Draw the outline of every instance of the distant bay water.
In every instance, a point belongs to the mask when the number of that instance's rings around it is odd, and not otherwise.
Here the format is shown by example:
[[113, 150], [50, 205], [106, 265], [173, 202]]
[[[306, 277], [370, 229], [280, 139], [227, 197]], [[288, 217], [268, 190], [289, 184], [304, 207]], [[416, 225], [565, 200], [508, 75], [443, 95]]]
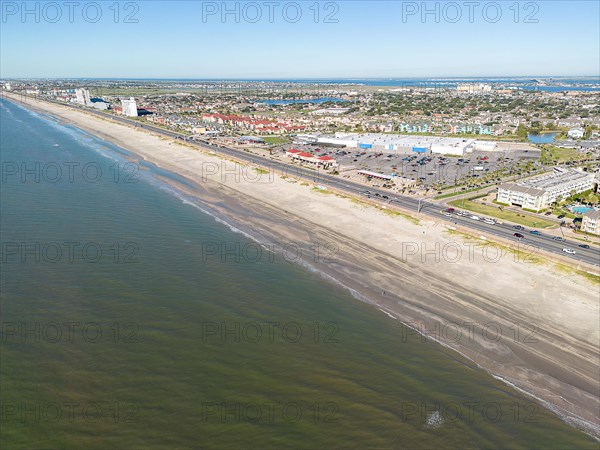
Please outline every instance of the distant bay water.
[[330, 102], [333, 103], [345, 102], [345, 100], [339, 98], [329, 97], [322, 97], [324, 98], [304, 99], [299, 99], [277, 100], [272, 99], [268, 100], [256, 100], [257, 103], [262, 103], [270, 105], [281, 105], [298, 104], [311, 103], [318, 104]]
[[0, 100], [2, 184], [0, 194], [2, 340], [0, 344], [0, 385], [2, 397], [1, 448], [278, 448], [597, 448], [597, 442], [440, 345], [425, 341], [380, 311], [355, 299], [345, 289], [325, 282], [320, 276], [279, 258], [235, 258], [235, 249], [253, 242], [203, 211], [202, 201], [186, 198], [175, 186], [185, 181], [81, 130]]
[[182, 82], [180, 83], [202, 82], [215, 84], [224, 83], [266, 83], [310, 85], [353, 85], [395, 87], [442, 88], [455, 88], [458, 84], [469, 83], [476, 83], [491, 84], [497, 87], [550, 92], [575, 91], [600, 91], [600, 77], [594, 77], [469, 77], [455, 78], [451, 77], [445, 78], [441, 77], [435, 78], [414, 78], [343, 78], [269, 79], [198, 79], [190, 78], [168, 79], [91, 79], [77, 80], [94, 82], [103, 80], [108, 81], [136, 81], [165, 83]]

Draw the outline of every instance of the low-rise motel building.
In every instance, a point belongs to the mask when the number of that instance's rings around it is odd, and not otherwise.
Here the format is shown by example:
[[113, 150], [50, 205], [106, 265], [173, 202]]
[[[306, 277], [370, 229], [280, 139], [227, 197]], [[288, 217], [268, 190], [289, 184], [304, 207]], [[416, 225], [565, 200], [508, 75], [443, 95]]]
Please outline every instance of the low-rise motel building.
[[506, 183], [499, 186], [497, 197], [498, 202], [535, 211], [539, 211], [548, 208], [553, 202], [561, 200], [569, 196], [573, 193], [578, 193], [594, 188], [595, 175], [573, 169], [555, 168], [553, 173], [545, 175], [526, 181], [518, 183]]
[[318, 166], [320, 166], [326, 169], [333, 168], [337, 168], [339, 165], [335, 159], [325, 155], [320, 157], [297, 149], [290, 149], [286, 151], [286, 155], [294, 160], [304, 162]]
[[589, 210], [585, 212], [582, 218], [581, 231], [592, 234], [596, 235], [600, 235], [600, 211], [594, 210]]

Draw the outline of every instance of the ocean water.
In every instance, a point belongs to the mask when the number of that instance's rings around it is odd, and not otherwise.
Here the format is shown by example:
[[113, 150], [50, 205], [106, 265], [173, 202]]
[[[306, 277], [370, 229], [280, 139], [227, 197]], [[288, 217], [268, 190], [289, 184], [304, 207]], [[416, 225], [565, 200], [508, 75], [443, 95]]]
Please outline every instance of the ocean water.
[[0, 344], [1, 448], [279, 448], [597, 448], [597, 442], [442, 346], [421, 339], [396, 321], [319, 276], [277, 256], [261, 255], [251, 240], [205, 212], [201, 200], [186, 198], [175, 186], [184, 181], [104, 141], [42, 115], [33, 114], [11, 102], [0, 101], [2, 181], [0, 197], [2, 335]]

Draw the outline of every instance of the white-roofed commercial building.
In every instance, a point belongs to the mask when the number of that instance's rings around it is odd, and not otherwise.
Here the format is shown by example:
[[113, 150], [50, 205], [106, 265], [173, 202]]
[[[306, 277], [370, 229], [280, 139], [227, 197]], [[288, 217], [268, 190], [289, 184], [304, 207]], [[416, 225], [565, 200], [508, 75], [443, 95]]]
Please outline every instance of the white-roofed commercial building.
[[[376, 133], [347, 133], [339, 132], [334, 135], [306, 134], [298, 135], [295, 139], [300, 143], [311, 143], [327, 145], [342, 146], [349, 148], [355, 148], [368, 151], [390, 153], [430, 153], [462, 155], [473, 150], [476, 140], [450, 137], [407, 135]], [[491, 150], [492, 144], [483, 144], [486, 148]], [[495, 148], [495, 142], [492, 147]]]

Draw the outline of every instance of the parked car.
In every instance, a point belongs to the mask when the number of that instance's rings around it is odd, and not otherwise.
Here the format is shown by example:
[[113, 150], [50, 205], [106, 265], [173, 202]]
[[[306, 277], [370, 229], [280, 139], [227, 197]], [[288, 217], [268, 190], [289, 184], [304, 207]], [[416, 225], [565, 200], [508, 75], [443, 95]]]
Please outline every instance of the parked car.
[[560, 215], [556, 218], [561, 219], [562, 219], [566, 216], [563, 214]]
[[545, 213], [545, 216], [548, 216], [552, 214], [552, 213], [553, 212], [549, 211]]

